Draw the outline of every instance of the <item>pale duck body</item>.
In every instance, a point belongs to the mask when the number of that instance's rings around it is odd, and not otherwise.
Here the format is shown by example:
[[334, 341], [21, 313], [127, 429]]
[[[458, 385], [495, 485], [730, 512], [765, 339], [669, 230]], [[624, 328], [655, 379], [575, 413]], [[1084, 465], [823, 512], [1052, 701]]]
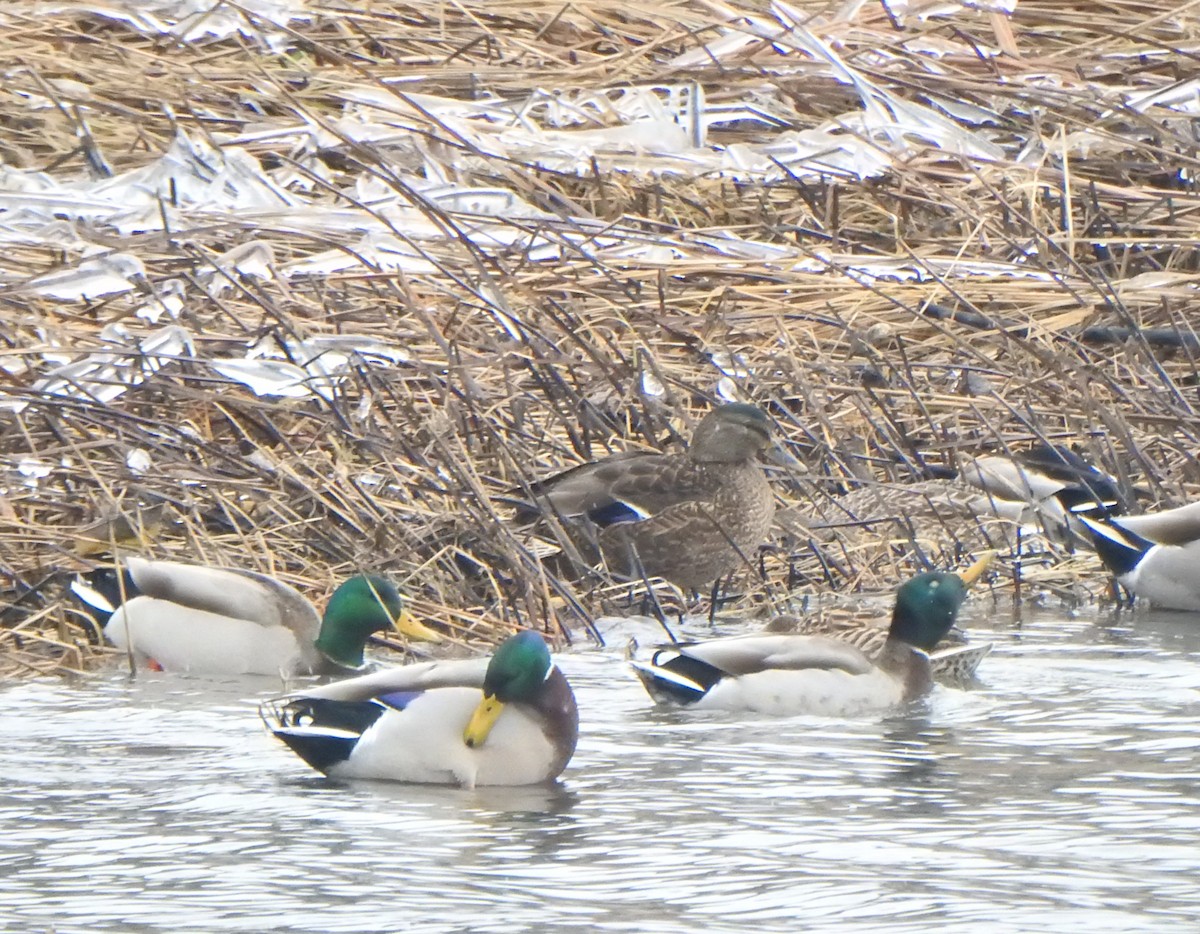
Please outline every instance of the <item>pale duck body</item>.
[[786, 634], [754, 634], [665, 647], [654, 653], [649, 664], [634, 662], [633, 669], [652, 698], [659, 703], [675, 703], [698, 709], [727, 709], [774, 715], [804, 713], [829, 716], [853, 716], [880, 711], [917, 698], [931, 688], [933, 670], [926, 649], [938, 643], [952, 627], [969, 585], [985, 571], [993, 556], [989, 554], [961, 574], [929, 573], [918, 575], [898, 589], [887, 639], [874, 661], [853, 645], [825, 636]]
[[905, 686], [901, 681], [876, 666], [858, 649], [823, 636], [736, 636], [723, 645], [719, 639], [688, 651], [694, 657], [712, 658], [727, 649], [739, 653], [753, 644], [763, 651], [763, 639], [777, 640], [775, 651], [766, 650], [762, 663], [772, 666], [759, 671], [720, 680], [693, 705], [697, 709], [743, 710], [768, 715], [787, 715], [799, 713], [835, 717], [852, 717], [886, 709], [905, 701]]
[[[332, 777], [391, 780], [415, 783], [457, 784], [463, 787], [536, 784], [546, 780], [558, 755], [535, 719], [519, 709], [507, 710], [497, 721], [485, 745], [473, 749], [462, 742], [463, 732], [480, 700], [479, 689], [447, 687], [423, 693], [402, 710], [390, 710], [362, 735], [351, 758], [330, 767], [328, 774]], [[514, 749], [522, 750], [519, 756], [513, 754]]]
[[166, 670], [229, 674], [277, 674], [282, 671], [311, 670], [319, 661], [313, 644], [322, 620], [316, 609], [295, 589], [265, 575], [234, 569], [220, 569], [167, 561], [153, 561], [131, 556], [125, 563], [139, 594], [117, 608], [103, 629], [106, 639], [123, 650], [131, 645], [140, 661], [152, 660]]
[[[903, 647], [912, 668], [899, 673], [876, 665], [858, 648], [827, 637], [783, 634], [737, 636], [678, 647], [678, 656], [660, 664], [661, 657], [674, 651], [668, 648], [656, 653], [650, 665], [633, 664], [650, 695], [660, 702], [680, 699], [692, 709], [743, 711], [772, 716], [802, 714], [836, 717], [851, 717], [882, 711], [917, 696], [928, 685], [931, 674], [928, 656], [919, 650]], [[663, 682], [673, 681], [684, 690], [677, 692]], [[694, 661], [710, 668], [706, 673], [693, 665]], [[690, 700], [683, 700], [690, 691], [696, 695]]]
[[228, 616], [192, 608], [181, 608], [171, 602], [140, 595], [118, 609], [104, 629], [105, 636], [116, 648], [125, 649], [132, 643], [135, 656], [142, 665], [153, 662], [165, 670], [213, 674], [246, 674], [269, 675], [285, 672], [312, 672], [313, 662], [307, 659], [295, 632], [285, 626], [246, 625], [244, 620], [231, 620]]
[[415, 638], [437, 641], [440, 637], [403, 610], [398, 591], [386, 580], [361, 575], [343, 583], [331, 596], [324, 619], [297, 590], [267, 575], [238, 569], [221, 569], [170, 561], [156, 561], [131, 556], [125, 560], [129, 598], [113, 610], [104, 627], [104, 636], [117, 647], [131, 651], [140, 663], [153, 663], [164, 670], [214, 674], [300, 675], [342, 672], [363, 666], [363, 646], [370, 633], [393, 627]]
[[491, 659], [426, 663], [391, 669], [313, 689], [263, 704], [260, 712], [271, 731], [309, 765], [333, 777], [460, 785], [526, 785], [551, 781], [561, 773], [573, 754], [578, 734], [578, 712], [572, 690], [537, 633], [526, 631], [505, 641]]

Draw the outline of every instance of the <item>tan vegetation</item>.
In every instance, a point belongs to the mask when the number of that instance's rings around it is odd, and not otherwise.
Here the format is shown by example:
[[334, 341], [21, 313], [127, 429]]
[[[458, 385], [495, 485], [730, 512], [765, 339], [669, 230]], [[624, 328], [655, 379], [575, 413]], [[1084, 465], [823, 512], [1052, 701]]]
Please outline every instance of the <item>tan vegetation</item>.
[[[613, 450], [655, 449], [683, 437], [721, 396], [761, 403], [804, 470], [772, 472], [785, 524], [761, 563], [734, 581], [726, 611], [747, 613], [822, 589], [882, 589], [925, 564], [953, 565], [982, 545], [970, 522], [948, 521], [923, 538], [901, 517], [868, 525], [869, 534], [804, 533], [811, 524], [863, 526], [827, 515], [830, 498], [868, 482], [907, 485], [965, 454], [1020, 448], [1035, 438], [1075, 444], [1155, 505], [1197, 498], [1197, 429], [1197, 89], [1186, 86], [1200, 48], [1200, 5], [1022, 0], [1012, 18], [971, 10], [894, 21], [879, 2], [799, 0], [784, 8], [758, 2], [380, 2], [311, 4], [313, 18], [289, 23], [273, 49], [256, 33], [186, 43], [78, 12], [35, 15], [36, 4], [15, 4], [0, 32], [0, 163], [12, 170], [81, 178], [128, 172], [159, 160], [179, 132], [225, 153], [241, 148], [277, 177], [290, 167], [321, 209], [371, 214], [353, 186], [361, 178], [410, 201], [436, 236], [391, 226], [433, 266], [423, 273], [351, 265], [324, 275], [284, 275], [287, 265], [326, 251], [355, 255], [362, 233], [339, 235], [260, 208], [189, 216], [187, 227], [129, 233], [73, 217], [73, 237], [141, 259], [147, 285], [94, 300], [63, 300], [29, 288], [39, 275], [80, 264], [78, 248], [5, 239], [0, 257], [0, 349], [11, 405], [0, 411], [1, 672], [84, 669], [103, 651], [62, 585], [105, 557], [81, 555], [76, 535], [95, 520], [163, 502], [161, 524], [140, 552], [270, 571], [318, 600], [357, 568], [390, 573], [417, 611], [469, 642], [488, 642], [520, 623], [586, 638], [588, 616], [619, 606], [627, 588], [566, 579], [508, 521], [507, 497], [523, 482]], [[862, 92], [792, 39], [817, 36], [863, 81], [990, 141], [996, 157], [965, 156], [908, 133], [881, 150], [890, 166], [871, 177], [660, 172], [596, 158], [576, 172], [495, 155], [412, 95], [475, 100], [658, 84], [703, 87], [708, 105], [760, 99], [779, 127], [807, 131], [862, 110]], [[105, 348], [103, 328], [118, 323], [134, 339], [163, 327], [135, 314], [152, 290], [175, 278], [188, 288], [176, 319], [194, 343], [108, 402], [45, 384], [54, 367]], [[353, 357], [325, 396], [262, 396], [208, 364], [262, 342], [363, 335], [405, 352], [387, 365]], [[513, 192], [546, 216], [502, 218], [513, 240], [492, 248], [471, 237], [475, 216], [414, 191], [406, 175], [436, 163], [450, 184]], [[1092, 555], [1060, 552], [1022, 563], [1023, 585], [1096, 595], [1106, 580]], [[374, 141], [348, 138], [345, 91], [368, 88], [413, 131]], [[251, 240], [269, 245], [269, 273], [201, 287], [216, 258]], [[761, 142], [768, 125], [750, 118], [711, 125], [704, 150]], [[723, 232], [781, 249], [777, 258], [718, 249]], [[725, 35], [750, 37], [735, 53], [683, 58]], [[314, 149], [277, 130], [305, 123], [321, 131]]]

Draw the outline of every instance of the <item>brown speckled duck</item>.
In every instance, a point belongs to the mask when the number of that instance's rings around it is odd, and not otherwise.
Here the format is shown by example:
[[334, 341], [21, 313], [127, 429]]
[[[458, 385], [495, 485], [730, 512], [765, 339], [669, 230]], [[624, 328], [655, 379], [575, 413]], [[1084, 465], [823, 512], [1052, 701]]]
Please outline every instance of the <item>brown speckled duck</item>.
[[770, 529], [775, 510], [774, 496], [757, 458], [771, 443], [771, 423], [765, 413], [753, 405], [736, 403], [713, 408], [701, 421], [686, 452], [678, 454], [620, 454], [574, 468], [531, 485], [534, 503], [521, 509], [518, 520], [549, 514], [559, 520], [588, 559], [602, 560], [610, 573], [621, 578], [661, 577], [686, 590], [696, 591], [751, 560]]

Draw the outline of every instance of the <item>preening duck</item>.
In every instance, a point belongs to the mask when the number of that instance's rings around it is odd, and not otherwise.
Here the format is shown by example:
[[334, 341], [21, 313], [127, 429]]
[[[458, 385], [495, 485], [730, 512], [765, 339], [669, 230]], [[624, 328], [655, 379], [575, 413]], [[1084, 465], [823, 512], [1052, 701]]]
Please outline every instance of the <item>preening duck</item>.
[[269, 730], [310, 766], [332, 777], [380, 779], [419, 783], [474, 785], [525, 785], [551, 781], [563, 771], [574, 751], [578, 734], [578, 712], [571, 686], [553, 661], [542, 635], [527, 629], [505, 640], [491, 658], [414, 664], [338, 682], [264, 703], [260, 711]]
[[647, 692], [658, 702], [681, 704], [701, 709], [727, 709], [769, 714], [809, 714], [849, 716], [883, 710], [925, 694], [932, 682], [932, 669], [926, 648], [936, 645], [953, 625], [969, 586], [983, 574], [992, 559], [989, 553], [961, 574], [929, 573], [919, 575], [899, 587], [887, 639], [875, 661], [850, 644], [820, 635], [760, 634], [727, 638], [660, 649], [648, 664], [632, 663]]
[[[100, 610], [111, 613], [102, 631], [109, 642], [121, 648], [129, 647], [141, 663], [166, 670], [224, 674], [343, 674], [363, 667], [365, 642], [372, 633], [392, 628], [412, 638], [437, 641], [441, 638], [403, 609], [401, 596], [391, 582], [377, 576], [357, 576], [345, 582], [332, 594], [323, 617], [297, 590], [266, 575], [235, 569], [224, 569], [130, 556], [124, 562], [124, 578], [120, 584], [112, 575], [103, 589], [111, 605]], [[96, 596], [84, 596], [95, 605]]]
[[699, 590], [721, 576], [751, 561], [768, 533], [775, 510], [774, 496], [756, 457], [772, 444], [771, 422], [762, 410], [750, 404], [722, 404], [708, 413], [698, 425], [689, 448], [681, 454], [623, 454], [584, 464], [531, 485], [533, 504], [526, 504], [517, 519], [524, 521], [546, 513], [562, 523], [588, 559], [602, 559], [610, 573], [623, 579], [660, 576], [687, 590]]

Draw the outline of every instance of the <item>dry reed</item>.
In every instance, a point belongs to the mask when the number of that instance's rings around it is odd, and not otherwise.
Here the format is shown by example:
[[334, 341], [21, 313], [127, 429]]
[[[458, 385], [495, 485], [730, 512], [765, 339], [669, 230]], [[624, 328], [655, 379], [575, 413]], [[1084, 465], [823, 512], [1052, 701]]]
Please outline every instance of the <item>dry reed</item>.
[[[158, 555], [260, 569], [298, 585], [319, 602], [341, 577], [362, 568], [390, 573], [421, 612], [467, 643], [487, 644], [516, 624], [583, 638], [589, 616], [622, 606], [627, 587], [562, 575], [508, 519], [506, 498], [527, 481], [612, 450], [659, 448], [682, 437], [722, 392], [763, 404], [804, 469], [772, 473], [782, 506], [779, 536], [730, 586], [729, 611], [749, 614], [825, 588], [884, 589], [917, 567], [953, 564], [981, 546], [1014, 544], [954, 515], [918, 529], [910, 513], [830, 511], [844, 493], [920, 482], [961, 455], [1020, 449], [1036, 439], [1077, 444], [1153, 507], [1197, 498], [1197, 166], [1192, 117], [1163, 105], [1133, 109], [1118, 90], [1164, 88], [1194, 72], [1200, 5], [1022, 0], [1002, 29], [983, 11], [894, 23], [879, 3], [800, 2], [791, 6], [862, 75], [900, 99], [985, 114], [992, 137], [1024, 145], [1026, 158], [985, 161], [918, 144], [879, 178], [747, 180], [633, 172], [551, 170], [482, 152], [433, 115], [416, 115], [425, 147], [453, 152], [457, 183], [504, 188], [557, 217], [586, 217], [633, 245], [730, 233], [801, 252], [803, 265], [731, 257], [699, 246], [680, 262], [628, 262], [577, 237], [571, 223], [511, 218], [512, 230], [560, 240], [561, 260], [533, 262], [522, 248], [482, 250], [463, 232], [471, 217], [413, 197], [444, 238], [424, 248], [435, 272], [402, 274], [362, 267], [320, 276], [236, 280], [181, 311], [196, 347], [111, 401], [39, 391], [49, 349], [81, 354], [102, 346], [101, 328], [118, 322], [137, 334], [139, 292], [86, 302], [60, 302], [17, 287], [62, 262], [53, 248], [10, 243], [0, 257], [0, 349], [20, 411], [0, 411], [2, 614], [0, 675], [86, 669], [107, 653], [62, 590], [69, 577], [102, 559], [77, 554], [76, 534], [94, 520], [162, 502], [162, 524], [142, 550]], [[351, 139], [337, 128], [344, 87], [368, 85], [413, 113], [409, 91], [470, 100], [550, 89], [698, 82], [711, 102], [747, 100], [765, 85], [790, 126], [806, 130], [853, 108], [851, 92], [829, 72], [762, 39], [729, 58], [677, 69], [674, 59], [720, 37], [732, 6], [705, 2], [474, 3], [319, 4], [312, 20], [292, 22], [286, 55], [244, 38], [186, 44], [71, 13], [19, 19], [0, 33], [7, 78], [0, 96], [0, 160], [18, 169], [78, 173], [87, 163], [117, 174], [150, 163], [181, 129], [200, 138], [241, 134], [241, 146], [269, 168], [297, 161], [296, 151], [257, 130], [305, 120], [328, 131], [313, 196], [346, 205], [334, 190], [365, 174], [398, 191], [405, 151]], [[268, 338], [341, 334], [367, 335], [404, 348], [406, 359], [387, 368], [358, 361], [326, 399], [261, 396], [204, 363]], [[331, 248], [354, 251], [356, 242], [256, 219], [125, 237], [97, 225], [86, 236], [141, 257], [152, 286], [174, 277], [192, 283], [213, 257], [252, 239], [270, 244], [277, 266]], [[1021, 563], [1025, 585], [1074, 598], [1094, 596], [1106, 582], [1094, 557], [1053, 547]], [[763, 126], [750, 120], [714, 127], [710, 141], [723, 147], [755, 140]], [[870, 279], [855, 270], [865, 261], [896, 259], [896, 275]], [[1018, 264], [964, 277], [956, 266], [996, 261]], [[983, 54], [999, 42], [1016, 54]], [[768, 3], [735, 7], [766, 15]]]

